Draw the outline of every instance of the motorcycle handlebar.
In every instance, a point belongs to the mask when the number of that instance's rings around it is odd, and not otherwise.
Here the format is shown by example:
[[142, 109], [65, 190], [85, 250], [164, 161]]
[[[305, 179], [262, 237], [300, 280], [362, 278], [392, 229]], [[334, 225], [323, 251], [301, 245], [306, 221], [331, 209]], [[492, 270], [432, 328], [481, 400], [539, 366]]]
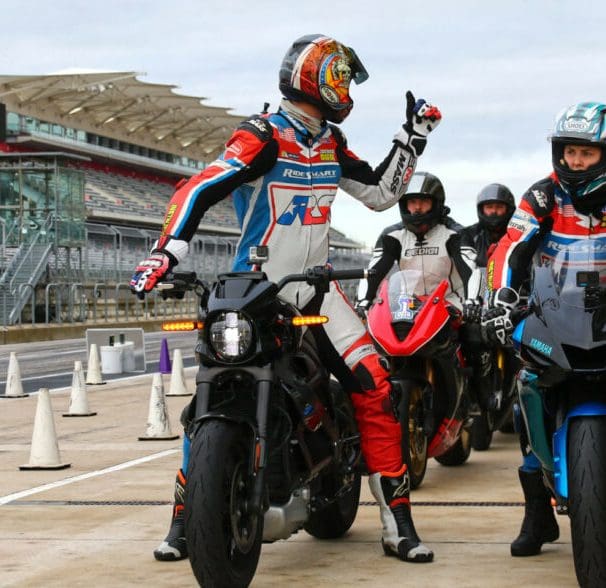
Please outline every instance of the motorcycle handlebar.
[[[318, 286], [336, 280], [361, 279], [366, 278], [375, 273], [375, 269], [357, 269], [336, 270], [322, 266], [310, 268], [304, 273], [287, 275], [278, 282], [278, 289], [282, 289], [287, 284], [293, 282], [307, 282], [308, 284]], [[191, 290], [201, 287], [205, 292], [209, 292], [209, 285], [198, 279], [196, 272], [174, 272], [166, 276], [164, 280], [156, 285], [156, 288], [161, 291], [164, 298], [182, 298], [185, 292]]]
[[323, 284], [327, 285], [331, 281], [337, 280], [358, 279], [366, 278], [375, 273], [375, 269], [359, 269], [335, 270], [322, 266], [317, 266], [307, 269], [304, 274], [295, 274], [287, 275], [278, 282], [278, 288], [281, 289], [287, 284], [293, 282], [306, 282], [310, 285], [319, 286]]
[[164, 281], [157, 283], [156, 287], [162, 294], [163, 298], [183, 298], [185, 292], [192, 290], [196, 290], [197, 287], [201, 287], [205, 291], [209, 290], [208, 285], [204, 282], [198, 279], [196, 272], [175, 272], [166, 275]]
[[349, 269], [347, 270], [333, 270], [331, 274], [331, 279], [334, 280], [362, 279], [365, 279], [371, 275], [375, 273], [375, 270], [359, 269]]

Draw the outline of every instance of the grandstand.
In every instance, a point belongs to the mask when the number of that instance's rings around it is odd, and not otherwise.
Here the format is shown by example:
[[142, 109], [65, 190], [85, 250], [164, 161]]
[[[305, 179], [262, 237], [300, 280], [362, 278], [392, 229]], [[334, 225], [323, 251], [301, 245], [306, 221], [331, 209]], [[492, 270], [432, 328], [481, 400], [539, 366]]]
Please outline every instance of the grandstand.
[[[222, 108], [204, 106], [201, 99], [175, 94], [172, 86], [140, 82], [135, 71], [44, 76], [0, 76], [0, 322], [4, 326], [26, 322], [84, 321], [108, 315], [107, 305], [101, 309], [99, 299], [114, 301], [115, 319], [147, 315], [154, 304], [136, 307], [126, 285], [136, 263], [145, 256], [159, 233], [167, 203], [178, 181], [199, 172], [220, 153], [227, 138], [241, 119]], [[208, 210], [191, 245], [194, 253], [182, 269], [192, 269], [208, 279], [228, 269], [240, 233], [230, 197]], [[338, 267], [359, 266], [367, 260], [359, 244], [331, 228], [331, 257]]]

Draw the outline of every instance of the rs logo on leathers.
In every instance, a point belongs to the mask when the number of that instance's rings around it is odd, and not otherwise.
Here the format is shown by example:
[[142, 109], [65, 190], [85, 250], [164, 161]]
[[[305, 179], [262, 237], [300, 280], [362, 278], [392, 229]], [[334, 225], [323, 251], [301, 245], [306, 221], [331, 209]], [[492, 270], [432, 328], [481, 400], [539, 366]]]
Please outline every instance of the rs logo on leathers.
[[297, 217], [302, 225], [307, 225], [324, 224], [330, 221], [330, 206], [334, 197], [331, 195], [325, 195], [317, 197], [313, 195], [310, 196], [298, 195], [292, 198], [288, 205], [283, 211], [277, 219], [277, 223], [283, 225], [292, 225], [295, 221]]

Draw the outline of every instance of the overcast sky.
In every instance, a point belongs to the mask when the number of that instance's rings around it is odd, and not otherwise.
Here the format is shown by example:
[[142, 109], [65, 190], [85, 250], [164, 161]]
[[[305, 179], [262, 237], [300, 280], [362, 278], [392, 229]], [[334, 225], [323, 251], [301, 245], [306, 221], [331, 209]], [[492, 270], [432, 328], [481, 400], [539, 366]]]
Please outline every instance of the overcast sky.
[[[475, 198], [481, 187], [492, 182], [505, 183], [518, 199], [528, 186], [550, 172], [550, 146], [546, 140], [557, 112], [566, 105], [583, 100], [606, 101], [606, 4], [595, 0], [510, 0], [504, 2], [432, 0], [411, 2], [407, 0], [274, 2], [269, 0], [231, 0], [227, 2], [195, 0], [106, 0], [102, 2], [55, 0], [22, 0], [3, 4], [3, 27], [0, 75], [46, 74], [74, 68], [112, 71], [139, 71], [141, 81], [179, 85], [179, 93], [207, 98], [205, 104], [233, 108], [233, 113], [245, 115], [260, 111], [265, 100], [274, 108], [278, 105], [277, 72], [286, 49], [297, 36], [310, 33], [328, 34], [353, 47], [371, 75], [367, 82], [351, 89], [356, 106], [342, 127], [354, 152], [376, 166], [391, 146], [392, 137], [403, 119], [406, 89], [440, 106], [444, 121], [431, 136], [417, 169], [435, 173], [442, 180], [453, 216], [465, 225], [476, 221]], [[397, 207], [381, 213], [372, 213], [342, 192], [333, 206], [334, 227], [371, 246], [382, 228], [398, 220]]]

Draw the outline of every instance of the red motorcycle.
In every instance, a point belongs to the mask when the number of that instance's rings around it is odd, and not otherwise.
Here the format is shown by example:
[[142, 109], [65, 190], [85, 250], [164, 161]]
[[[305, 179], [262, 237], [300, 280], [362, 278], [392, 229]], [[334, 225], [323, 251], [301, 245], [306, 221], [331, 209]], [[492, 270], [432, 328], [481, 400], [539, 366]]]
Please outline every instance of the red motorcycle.
[[470, 402], [467, 388], [470, 369], [466, 368], [457, 337], [457, 331], [461, 323], [461, 312], [446, 300], [449, 282], [434, 275], [416, 270], [406, 270], [395, 273], [381, 285], [378, 296], [368, 313], [368, 328], [380, 351], [389, 362], [390, 378], [394, 389], [400, 393], [399, 416], [402, 428], [402, 450], [408, 461], [412, 489], [418, 487], [424, 478], [428, 459], [433, 457], [444, 466], [460, 465], [468, 459], [471, 451], [471, 428], [473, 420], [470, 416]]

